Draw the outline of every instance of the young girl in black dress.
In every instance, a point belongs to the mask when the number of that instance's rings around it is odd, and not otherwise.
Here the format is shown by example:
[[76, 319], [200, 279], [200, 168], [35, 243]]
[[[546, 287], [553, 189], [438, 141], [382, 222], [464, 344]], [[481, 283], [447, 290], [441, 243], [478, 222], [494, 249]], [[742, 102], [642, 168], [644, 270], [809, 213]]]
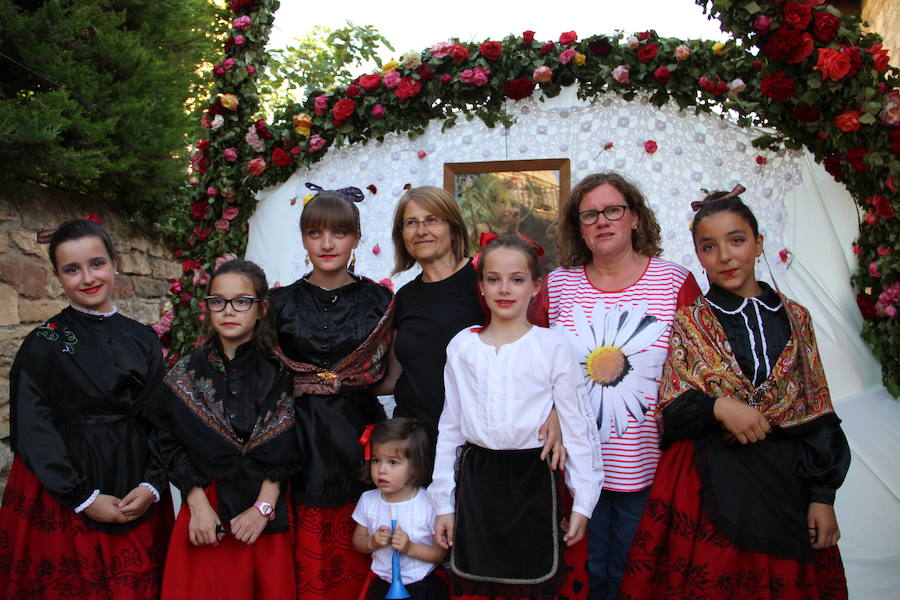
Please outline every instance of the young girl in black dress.
[[290, 376], [271, 354], [274, 338], [270, 322], [265, 273], [251, 261], [231, 260], [216, 268], [210, 280], [205, 303], [214, 335], [201, 349], [179, 360], [165, 377], [166, 389], [154, 399], [154, 414], [161, 428], [172, 434], [160, 441], [172, 478], [186, 499], [173, 531], [163, 584], [162, 600], [239, 600], [244, 599], [293, 600], [295, 584], [293, 557], [288, 532], [288, 512], [281, 485], [298, 459]]
[[160, 382], [164, 373], [161, 347], [153, 330], [118, 313], [113, 303], [117, 256], [108, 233], [96, 221], [78, 220], [62, 224], [50, 238], [49, 255], [56, 275], [71, 305], [31, 332], [22, 343], [10, 373], [11, 443], [15, 456], [0, 510], [0, 598], [148, 600], [159, 596], [159, 582], [172, 516], [162, 464], [150, 450], [151, 425], [145, 420], [147, 399]]

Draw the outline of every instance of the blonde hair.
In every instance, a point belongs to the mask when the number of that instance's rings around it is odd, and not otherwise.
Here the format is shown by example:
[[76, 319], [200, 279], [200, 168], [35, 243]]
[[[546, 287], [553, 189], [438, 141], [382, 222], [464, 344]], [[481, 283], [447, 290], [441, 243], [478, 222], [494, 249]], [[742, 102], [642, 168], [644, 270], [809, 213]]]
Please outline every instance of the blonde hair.
[[423, 186], [407, 190], [397, 204], [394, 215], [392, 233], [395, 261], [393, 276], [415, 266], [416, 261], [407, 250], [403, 236], [403, 224], [405, 209], [410, 202], [414, 202], [434, 216], [445, 220], [449, 227], [451, 239], [451, 252], [458, 263], [466, 254], [469, 238], [467, 229], [458, 205], [450, 194], [441, 188], [430, 186]]

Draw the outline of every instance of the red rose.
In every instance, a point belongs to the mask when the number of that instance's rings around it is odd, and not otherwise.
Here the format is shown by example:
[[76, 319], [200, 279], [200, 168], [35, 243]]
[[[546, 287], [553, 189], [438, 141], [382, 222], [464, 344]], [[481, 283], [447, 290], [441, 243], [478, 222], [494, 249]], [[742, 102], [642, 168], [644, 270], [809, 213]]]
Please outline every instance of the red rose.
[[594, 40], [589, 43], [588, 48], [593, 55], [606, 56], [610, 54], [613, 48], [607, 38], [602, 37]]
[[658, 45], [651, 43], [642, 46], [637, 50], [637, 54], [638, 58], [641, 63], [647, 63], [653, 59], [657, 54], [659, 49]]
[[533, 92], [534, 84], [529, 78], [518, 78], [508, 81], [504, 85], [504, 90], [507, 97], [513, 100], [520, 100], [525, 98], [531, 96]]
[[845, 53], [829, 48], [818, 48], [818, 59], [814, 69], [821, 72], [823, 79], [830, 79], [833, 81], [837, 81], [844, 77], [849, 73], [851, 66], [850, 59]]
[[883, 44], [879, 43], [874, 45], [866, 51], [872, 54], [873, 64], [874, 69], [879, 72], [886, 70], [889, 62], [889, 55], [887, 50], [883, 49]]
[[848, 151], [845, 157], [848, 163], [850, 163], [854, 170], [860, 173], [864, 173], [868, 171], [868, 167], [864, 164], [864, 158], [871, 150], [864, 148], [856, 148]]
[[273, 134], [269, 130], [264, 120], [259, 118], [254, 124], [257, 134], [261, 139], [273, 139]]
[[784, 23], [798, 30], [805, 30], [809, 23], [811, 18], [811, 6], [804, 2], [794, 0], [790, 0], [784, 4]]
[[566, 46], [574, 44], [578, 37], [575, 31], [568, 31], [570, 32], [565, 32], [560, 35], [559, 42], [561, 45]]
[[193, 233], [195, 237], [199, 240], [203, 240], [207, 239], [211, 231], [211, 227], [207, 227], [201, 230], [199, 225], [195, 225], [193, 229]]
[[345, 92], [347, 96], [352, 98], [360, 96], [360, 87], [356, 85], [352, 84], [347, 87]]
[[198, 220], [201, 220], [206, 218], [208, 214], [210, 206], [208, 199], [203, 198], [198, 200], [197, 200], [191, 204], [191, 213], [194, 218]]
[[852, 110], [847, 110], [835, 117], [833, 121], [835, 126], [842, 131], [847, 132], [852, 132], [860, 130], [860, 124], [859, 119], [861, 115], [860, 111]]
[[344, 121], [353, 115], [355, 111], [356, 105], [355, 100], [348, 98], [343, 98], [337, 102], [334, 107], [332, 112], [334, 120]]
[[373, 92], [380, 87], [383, 75], [375, 73], [375, 74], [364, 75], [358, 79], [358, 85], [367, 92]]
[[848, 58], [850, 62], [850, 68], [847, 74], [847, 77], [852, 77], [857, 74], [862, 65], [862, 57], [859, 51], [860, 49], [855, 46], [841, 46], [840, 52]]
[[450, 47], [449, 51], [449, 55], [455, 63], [460, 63], [466, 60], [469, 56], [469, 51], [467, 47], [460, 44], [457, 42]]
[[644, 148], [647, 153], [652, 154], [656, 152], [658, 148], [657, 143], [653, 140], [647, 140], [644, 144]]
[[202, 139], [197, 142], [197, 149], [201, 151], [205, 151], [209, 149], [210, 145], [210, 143], [208, 139]]
[[801, 32], [783, 25], [774, 32], [764, 47], [764, 54], [771, 59], [788, 63], [799, 63], [806, 59], [812, 52], [814, 48], [814, 40], [809, 33]]
[[758, 165], [763, 166], [767, 164], [767, 158], [763, 156], [759, 155], [758, 154], [755, 160]]
[[900, 154], [900, 128], [893, 128], [888, 130], [887, 134], [888, 138], [891, 143], [891, 150], [895, 153]]
[[836, 181], [840, 181], [843, 177], [843, 172], [841, 162], [841, 158], [839, 154], [831, 154], [823, 160], [823, 165], [825, 169]]
[[282, 167], [291, 164], [292, 159], [291, 155], [280, 147], [276, 147], [271, 154], [271, 160], [274, 165]]
[[790, 77], [782, 71], [778, 71], [774, 73], [767, 75], [762, 78], [760, 88], [762, 94], [776, 101], [784, 101], [794, 96], [796, 87], [796, 80]]
[[880, 195], [876, 195], [871, 198], [871, 200], [875, 210], [875, 214], [882, 219], [886, 219], [893, 218], [896, 214], [891, 202], [887, 197]]
[[428, 61], [423, 61], [417, 69], [417, 73], [422, 81], [429, 81], [433, 79], [437, 75], [430, 70], [429, 63]]
[[661, 66], [656, 69], [653, 74], [656, 81], [662, 84], [665, 84], [669, 82], [671, 78], [671, 73], [669, 68], [665, 66]]
[[826, 43], [832, 40], [836, 35], [840, 27], [841, 22], [840, 18], [827, 11], [817, 11], [814, 16], [814, 22], [812, 30], [812, 35], [818, 40]]
[[804, 123], [812, 123], [818, 121], [821, 116], [821, 112], [815, 105], [807, 104], [799, 104], [794, 108], [793, 113], [797, 119]]
[[182, 269], [183, 273], [188, 273], [195, 269], [201, 269], [203, 264], [196, 260], [192, 259], [188, 259], [182, 262]]
[[422, 86], [420, 82], [410, 77], [404, 77], [395, 89], [395, 95], [399, 100], [404, 101], [417, 96], [420, 92]]
[[756, 61], [753, 61], [752, 66], [756, 72], [762, 71], [763, 65], [762, 61], [758, 60], [754, 60]]
[[540, 55], [545, 55], [553, 51], [555, 45], [553, 41], [549, 41], [544, 43], [539, 50]]
[[863, 317], [867, 320], [873, 320], [877, 318], [877, 312], [875, 306], [876, 303], [872, 297], [864, 293], [858, 293], [856, 298], [858, 306]]
[[525, 30], [522, 35], [523, 39], [522, 44], [525, 45], [530, 45], [533, 41], [535, 36], [535, 32], [531, 30]]
[[637, 34], [637, 36], [638, 40], [642, 41], [646, 40], [650, 38], [651, 34], [649, 31], [644, 31], [646, 32], [641, 32]]
[[484, 58], [491, 61], [495, 61], [501, 56], [503, 48], [501, 43], [496, 41], [483, 42], [479, 47], [479, 51]]

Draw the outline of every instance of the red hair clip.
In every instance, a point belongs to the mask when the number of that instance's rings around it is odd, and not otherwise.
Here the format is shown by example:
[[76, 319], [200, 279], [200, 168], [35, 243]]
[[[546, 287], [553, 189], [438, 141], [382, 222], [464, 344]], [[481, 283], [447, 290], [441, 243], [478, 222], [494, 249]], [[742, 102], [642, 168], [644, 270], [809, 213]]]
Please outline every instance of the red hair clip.
[[376, 426], [375, 424], [370, 424], [365, 426], [363, 432], [358, 441], [359, 445], [364, 446], [364, 456], [366, 461], [371, 460], [371, 444], [370, 442], [372, 433]]

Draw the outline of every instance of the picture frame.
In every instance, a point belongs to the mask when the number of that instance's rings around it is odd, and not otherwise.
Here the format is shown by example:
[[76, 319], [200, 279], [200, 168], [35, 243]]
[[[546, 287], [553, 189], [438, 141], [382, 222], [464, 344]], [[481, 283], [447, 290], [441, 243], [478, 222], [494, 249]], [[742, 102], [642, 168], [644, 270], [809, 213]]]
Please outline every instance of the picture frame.
[[555, 239], [558, 215], [563, 199], [568, 197], [570, 190], [571, 165], [568, 158], [444, 163], [444, 188], [458, 203], [470, 233], [469, 254], [473, 255], [480, 251], [480, 239], [484, 233], [504, 234], [511, 233], [538, 243], [545, 251], [540, 263], [545, 273], [559, 265]]

